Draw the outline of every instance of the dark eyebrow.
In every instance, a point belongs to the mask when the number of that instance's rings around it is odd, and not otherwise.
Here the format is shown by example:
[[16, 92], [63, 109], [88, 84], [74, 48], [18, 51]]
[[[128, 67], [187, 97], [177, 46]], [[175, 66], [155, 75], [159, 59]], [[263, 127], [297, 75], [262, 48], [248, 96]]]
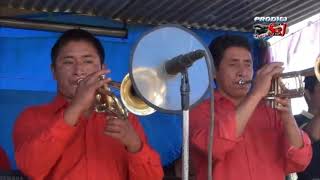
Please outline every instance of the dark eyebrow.
[[[81, 56], [84, 58], [93, 58], [96, 56], [89, 54], [85, 55]], [[67, 55], [62, 58], [64, 59], [69, 59], [70, 58], [71, 59], [75, 58], [73, 57], [75, 56]]]
[[96, 56], [89, 54], [83, 56], [81, 57], [88, 58], [94, 58]]
[[230, 60], [233, 62], [239, 62], [241, 60], [234, 58]]
[[71, 56], [67, 55], [68, 56], [64, 56], [63, 59], [69, 59], [67, 58], [73, 59], [75, 57]]
[[[231, 62], [235, 63], [233, 62], [239, 62], [241, 60], [234, 58], [232, 60], [231, 58]], [[251, 63], [253, 63], [252, 60], [248, 59], [243, 60], [247, 63], [253, 64]]]

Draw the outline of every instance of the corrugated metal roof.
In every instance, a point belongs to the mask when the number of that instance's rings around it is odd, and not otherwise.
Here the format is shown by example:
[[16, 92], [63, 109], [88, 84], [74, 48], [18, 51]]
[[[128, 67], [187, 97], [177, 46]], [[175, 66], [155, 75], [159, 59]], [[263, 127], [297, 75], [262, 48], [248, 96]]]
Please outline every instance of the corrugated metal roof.
[[[8, 15], [13, 15], [10, 10], [15, 11], [26, 11], [30, 13], [35, 12], [65, 12], [103, 17], [123, 22], [134, 24], [148, 24], [157, 25], [165, 23], [177, 23], [189, 27], [210, 29], [223, 30], [231, 30], [252, 32], [253, 18], [256, 16], [284, 16], [288, 17], [288, 23], [293, 24], [307, 18], [320, 12], [320, 0], [227, 0], [229, 1], [221, 0], [58, 0], [2, 0], [0, 3], [2, 10], [6, 10]], [[6, 15], [5, 12], [0, 15]]]

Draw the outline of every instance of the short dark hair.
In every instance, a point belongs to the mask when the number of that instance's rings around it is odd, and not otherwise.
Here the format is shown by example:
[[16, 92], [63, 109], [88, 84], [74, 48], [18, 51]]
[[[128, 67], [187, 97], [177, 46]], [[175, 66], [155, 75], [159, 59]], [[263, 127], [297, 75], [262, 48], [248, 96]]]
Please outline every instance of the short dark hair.
[[305, 77], [304, 81], [305, 85], [305, 89], [312, 93], [314, 92], [315, 87], [318, 82], [318, 79], [314, 76], [308, 76], [306, 77]]
[[56, 59], [62, 48], [68, 43], [72, 41], [85, 41], [91, 44], [96, 50], [100, 58], [101, 64], [103, 64], [104, 63], [105, 53], [102, 45], [100, 41], [93, 35], [87, 31], [80, 29], [70, 29], [72, 30], [68, 30], [61, 35], [54, 45], [51, 50], [51, 65], [54, 66], [56, 62]]
[[212, 55], [214, 63], [216, 69], [220, 68], [219, 67], [225, 51], [227, 48], [234, 47], [241, 47], [246, 49], [250, 52], [251, 52], [251, 48], [248, 41], [245, 37], [237, 35], [222, 35], [212, 40], [209, 46], [209, 49]]

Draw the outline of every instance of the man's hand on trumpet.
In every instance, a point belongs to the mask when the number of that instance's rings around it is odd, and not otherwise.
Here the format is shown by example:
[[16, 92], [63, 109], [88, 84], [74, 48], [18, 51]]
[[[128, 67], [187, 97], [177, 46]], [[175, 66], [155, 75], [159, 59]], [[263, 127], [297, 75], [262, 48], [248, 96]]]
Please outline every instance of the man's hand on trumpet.
[[289, 98], [283, 97], [276, 97], [275, 100], [276, 104], [275, 108], [281, 112], [281, 114], [289, 113], [290, 114], [292, 113], [291, 108], [291, 102]]
[[64, 115], [65, 121], [69, 124], [73, 126], [78, 122], [80, 116], [84, 113], [91, 113], [89, 112], [88, 112], [92, 107], [94, 103], [96, 93], [97, 89], [111, 81], [111, 79], [110, 78], [106, 79], [99, 79], [100, 76], [106, 74], [110, 73], [110, 70], [103, 69], [103, 70], [98, 71], [87, 76], [82, 78], [80, 76], [79, 78], [74, 80], [75, 91], [74, 96], [70, 98], [72, 99], [70, 105], [65, 111]]
[[[280, 113], [280, 117], [283, 122], [285, 133], [288, 138], [289, 143], [293, 146], [299, 148], [303, 146], [303, 141], [298, 127], [292, 114], [291, 109], [291, 105], [290, 100], [286, 97], [276, 97], [275, 101], [276, 107], [276, 108]], [[282, 67], [283, 63], [275, 62], [276, 63], [271, 63], [264, 66], [257, 72], [257, 74], [256, 78], [254, 82], [253, 91], [252, 93], [255, 94], [260, 97], [265, 97], [268, 93], [270, 89], [271, 83], [272, 78], [277, 75], [282, 73], [283, 69]], [[285, 88], [284, 85], [280, 83], [281, 84], [279, 84], [281, 88]]]
[[268, 93], [270, 89], [271, 83], [272, 78], [277, 74], [280, 74], [285, 69], [282, 67], [283, 63], [281, 62], [272, 62], [274, 63], [267, 64], [265, 65], [257, 71], [255, 81], [254, 79], [253, 84], [252, 95], [257, 96], [260, 98], [261, 98], [265, 97]]
[[110, 70], [108, 70], [104, 69], [89, 75], [85, 78], [83, 79], [79, 79], [78, 85], [75, 96], [73, 99], [72, 103], [80, 107], [82, 111], [85, 111], [89, 109], [93, 105], [95, 98], [96, 93], [98, 89], [104, 85], [106, 85], [112, 80], [109, 78], [103, 79], [99, 78], [103, 75], [110, 73]]
[[119, 119], [118, 117], [112, 116], [107, 116], [107, 121], [106, 126], [104, 132], [105, 134], [117, 139], [126, 146], [126, 149], [130, 152], [134, 153], [139, 151], [142, 147], [142, 143], [140, 138], [129, 121], [127, 120]]

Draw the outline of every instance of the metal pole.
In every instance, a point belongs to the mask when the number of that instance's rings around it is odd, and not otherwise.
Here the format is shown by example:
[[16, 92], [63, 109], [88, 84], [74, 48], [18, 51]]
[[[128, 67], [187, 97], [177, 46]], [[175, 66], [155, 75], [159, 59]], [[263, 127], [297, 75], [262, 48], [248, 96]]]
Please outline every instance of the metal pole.
[[123, 38], [127, 37], [127, 30], [118, 28], [114, 28], [102, 27], [83, 25], [75, 24], [70, 24], [56, 23], [43, 21], [35, 20], [18, 19], [12, 18], [0, 18], [0, 26], [11, 27], [15, 28], [30, 29], [39, 30], [52, 31], [63, 32], [70, 29], [78, 28], [86, 30], [92, 33], [92, 34], [99, 35], [116, 37]]
[[189, 110], [183, 110], [183, 155], [182, 160], [183, 164], [182, 175], [182, 179], [184, 180], [188, 180], [189, 174]]
[[183, 149], [182, 164], [183, 162], [182, 171], [182, 179], [184, 180], [188, 180], [189, 176], [189, 112], [190, 90], [190, 86], [188, 76], [188, 72], [186, 67], [185, 71], [181, 72], [182, 77], [181, 80], [181, 85], [180, 89], [181, 93], [181, 105], [183, 113]]

